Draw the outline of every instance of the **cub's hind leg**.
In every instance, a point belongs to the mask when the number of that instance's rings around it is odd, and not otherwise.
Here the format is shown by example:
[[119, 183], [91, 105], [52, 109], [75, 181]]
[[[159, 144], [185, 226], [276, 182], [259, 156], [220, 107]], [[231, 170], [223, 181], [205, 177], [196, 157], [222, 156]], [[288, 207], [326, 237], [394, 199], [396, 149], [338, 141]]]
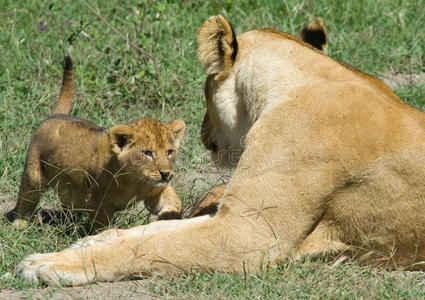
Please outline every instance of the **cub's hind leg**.
[[55, 221], [59, 221], [64, 224], [69, 224], [76, 223], [80, 218], [83, 212], [87, 210], [87, 189], [86, 189], [83, 181], [79, 182], [75, 182], [71, 177], [66, 175], [62, 175], [56, 184], [58, 196], [62, 205], [62, 209], [55, 215], [59, 218]]
[[22, 177], [16, 205], [12, 210], [6, 213], [6, 217], [13, 223], [13, 225], [19, 228], [24, 228], [27, 224], [26, 218], [30, 217], [34, 212], [39, 202], [41, 193], [44, 189], [43, 182], [43, 177], [39, 153], [36, 147], [29, 147], [27, 157]]
[[98, 190], [93, 191], [89, 197], [87, 205], [87, 208], [90, 220], [91, 230], [97, 232], [110, 226], [113, 222], [114, 214], [117, 210], [115, 206], [115, 198], [111, 195], [97, 189]]

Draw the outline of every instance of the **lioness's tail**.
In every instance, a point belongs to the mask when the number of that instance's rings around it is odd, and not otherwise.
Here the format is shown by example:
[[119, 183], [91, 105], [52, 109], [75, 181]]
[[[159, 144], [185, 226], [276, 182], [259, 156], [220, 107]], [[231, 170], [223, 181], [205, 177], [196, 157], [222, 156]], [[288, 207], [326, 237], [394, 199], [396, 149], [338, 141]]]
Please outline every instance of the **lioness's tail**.
[[72, 61], [70, 57], [66, 55], [64, 62], [64, 69], [62, 85], [60, 96], [57, 104], [55, 108], [51, 114], [69, 114], [73, 98], [74, 90], [74, 73]]

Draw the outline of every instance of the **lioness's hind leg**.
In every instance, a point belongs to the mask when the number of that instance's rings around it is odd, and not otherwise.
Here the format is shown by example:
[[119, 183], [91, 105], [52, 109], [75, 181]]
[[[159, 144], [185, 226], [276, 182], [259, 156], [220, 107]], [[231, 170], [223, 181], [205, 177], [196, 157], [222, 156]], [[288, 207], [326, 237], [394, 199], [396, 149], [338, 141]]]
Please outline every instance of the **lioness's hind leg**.
[[58, 181], [57, 188], [58, 196], [63, 206], [69, 209], [82, 209], [86, 207], [86, 202], [87, 194], [85, 188], [83, 188], [84, 184], [83, 182], [73, 182], [70, 176], [64, 176]]
[[14, 208], [5, 215], [17, 228], [25, 228], [28, 222], [24, 219], [31, 216], [38, 205], [41, 193], [43, 189], [42, 182], [42, 174], [39, 155], [37, 151], [30, 148], [28, 152], [27, 158], [22, 177], [17, 202]]
[[335, 255], [343, 251], [348, 249], [348, 246], [337, 238], [335, 237], [335, 233], [330, 226], [329, 226], [324, 222], [320, 222], [316, 228], [307, 237], [298, 249], [295, 256], [297, 260], [305, 256], [316, 257], [325, 257], [331, 255]]

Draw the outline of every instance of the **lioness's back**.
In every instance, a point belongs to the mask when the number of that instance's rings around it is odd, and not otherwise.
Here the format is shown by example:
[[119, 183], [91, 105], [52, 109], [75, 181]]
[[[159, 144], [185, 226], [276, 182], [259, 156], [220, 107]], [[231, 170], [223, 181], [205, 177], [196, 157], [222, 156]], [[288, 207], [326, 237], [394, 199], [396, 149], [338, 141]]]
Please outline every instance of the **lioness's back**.
[[[257, 69], [264, 68], [263, 74], [267, 75], [270, 68], [270, 53], [269, 48], [280, 49], [272, 53], [277, 56], [287, 64], [288, 68], [294, 68], [294, 75], [302, 77], [307, 82], [326, 80], [340, 82], [354, 81], [362, 84], [369, 89], [373, 89], [384, 97], [391, 99], [397, 102], [401, 102], [399, 98], [380, 80], [361, 71], [356, 69], [345, 63], [335, 60], [324, 53], [309, 45], [301, 42], [289, 34], [269, 29], [263, 29], [246, 32], [238, 36], [238, 41], [242, 44], [247, 44], [249, 52], [241, 47], [238, 50], [239, 59], [243, 61], [248, 54], [255, 60], [250, 65], [251, 69], [254, 62]], [[258, 53], [250, 53], [254, 51]], [[284, 73], [288, 73], [288, 69]]]

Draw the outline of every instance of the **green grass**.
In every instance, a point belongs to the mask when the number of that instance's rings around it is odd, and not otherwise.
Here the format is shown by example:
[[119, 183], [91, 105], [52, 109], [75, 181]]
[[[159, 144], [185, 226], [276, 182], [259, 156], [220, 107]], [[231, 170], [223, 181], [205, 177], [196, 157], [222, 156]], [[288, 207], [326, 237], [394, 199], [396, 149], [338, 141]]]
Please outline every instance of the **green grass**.
[[149, 283], [148, 287], [153, 293], [174, 297], [184, 295], [189, 298], [196, 298], [200, 296], [213, 299], [233, 298], [250, 299], [256, 298], [267, 299], [337, 299], [350, 298], [357, 299], [361, 298], [404, 298], [419, 299], [425, 297], [423, 274], [393, 274], [376, 269], [362, 268], [352, 262], [335, 266], [322, 262], [307, 262], [302, 263], [296, 262], [289, 262], [285, 265], [273, 269], [266, 273], [253, 274], [245, 276], [234, 276], [219, 274], [192, 274], [171, 279], [156, 278]]
[[[367, 0], [351, 1], [336, 0], [316, 1], [268, 1], [264, 0], [236, 1], [201, 0], [175, 1], [123, 1], [118, 5], [113, 0], [91, 1], [91, 6], [121, 34], [155, 57], [162, 81], [160, 85], [153, 62], [103, 23], [96, 15], [79, 1], [2, 0], [0, 5], [0, 193], [16, 198], [27, 146], [32, 132], [42, 120], [48, 116], [58, 96], [62, 72], [61, 61], [66, 53], [71, 53], [76, 67], [76, 99], [71, 113], [106, 127], [147, 116], [169, 121], [178, 118], [185, 119], [188, 128], [176, 169], [179, 174], [194, 174], [189, 181], [176, 184], [177, 191], [189, 207], [206, 185], [199, 185], [203, 175], [213, 169], [199, 138], [199, 131], [205, 109], [203, 93], [204, 72], [196, 60], [196, 38], [198, 27], [209, 15], [222, 14], [230, 19], [237, 33], [260, 27], [270, 27], [296, 34], [304, 23], [316, 16], [321, 17], [328, 30], [329, 39], [328, 54], [374, 76], [389, 73], [419, 73], [425, 71], [425, 5], [420, 1]], [[264, 274], [237, 276], [218, 274], [192, 274], [171, 279], [157, 278], [148, 286], [153, 294], [175, 297], [196, 297], [201, 293], [210, 298], [325, 298], [329, 296], [333, 298], [425, 298], [425, 290], [422, 273], [414, 273], [409, 276], [399, 275], [376, 269], [362, 267], [353, 262], [332, 267], [332, 262], [289, 263]], [[56, 251], [64, 248], [78, 237], [78, 233], [64, 234], [65, 228], [34, 224], [21, 233], [11, 227], [5, 219], [0, 218], [0, 277], [7, 272], [12, 272], [18, 262], [27, 255], [36, 252]], [[425, 109], [425, 86], [413, 87], [406, 86], [396, 90], [402, 99], [420, 109]], [[144, 212], [135, 211], [119, 215], [118, 224], [124, 228], [147, 221]], [[30, 284], [12, 276], [0, 280], [0, 289], [28, 289]], [[57, 204], [55, 195], [51, 193], [44, 197], [44, 202]], [[67, 39], [74, 37], [71, 46]]]

